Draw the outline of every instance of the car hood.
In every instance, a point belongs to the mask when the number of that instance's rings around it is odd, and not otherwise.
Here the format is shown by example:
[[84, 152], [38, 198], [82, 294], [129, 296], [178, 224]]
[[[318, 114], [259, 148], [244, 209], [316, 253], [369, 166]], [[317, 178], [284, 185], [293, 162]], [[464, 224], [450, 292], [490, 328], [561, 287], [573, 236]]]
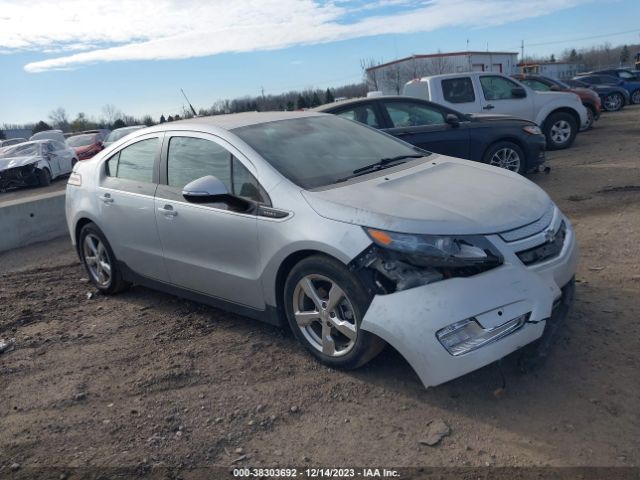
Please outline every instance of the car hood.
[[314, 210], [323, 217], [342, 222], [399, 232], [429, 234], [485, 234], [496, 233], [516, 228], [536, 221], [553, 205], [547, 194], [533, 183], [513, 172], [473, 162], [434, 154], [426, 163], [391, 173], [379, 174], [368, 179], [357, 178], [342, 186], [335, 188], [302, 191], [303, 196]]
[[40, 161], [42, 157], [36, 156], [19, 156], [15, 157], [5, 158], [0, 158], [0, 171], [8, 170], [9, 169], [23, 166]]

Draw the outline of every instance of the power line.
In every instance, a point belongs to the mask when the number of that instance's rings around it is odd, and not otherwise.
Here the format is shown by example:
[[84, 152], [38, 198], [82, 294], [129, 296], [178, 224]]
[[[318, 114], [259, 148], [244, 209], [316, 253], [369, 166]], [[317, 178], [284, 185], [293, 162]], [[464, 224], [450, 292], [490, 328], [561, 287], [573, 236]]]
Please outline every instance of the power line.
[[[640, 33], [640, 29], [636, 29], [634, 30], [596, 35], [585, 37], [576, 38], [565, 40], [559, 40], [546, 42], [527, 44], [527, 47], [531, 47], [551, 45], [555, 44], [564, 43], [568, 43], [578, 41], [588, 40], [607, 37], [623, 35], [636, 32]], [[523, 40], [521, 45], [517, 47], [509, 47], [509, 49], [514, 49], [521, 48], [524, 43]]]

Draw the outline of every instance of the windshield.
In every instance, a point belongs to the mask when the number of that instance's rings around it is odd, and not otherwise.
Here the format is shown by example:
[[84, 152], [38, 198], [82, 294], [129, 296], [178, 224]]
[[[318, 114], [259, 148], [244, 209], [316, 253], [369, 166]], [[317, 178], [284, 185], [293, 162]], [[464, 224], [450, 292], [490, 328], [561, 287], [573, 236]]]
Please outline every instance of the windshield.
[[87, 146], [95, 143], [96, 134], [85, 134], [83, 135], [78, 135], [72, 136], [67, 139], [67, 143], [69, 146], [76, 147]]
[[393, 138], [352, 121], [335, 116], [318, 116], [292, 119], [248, 126], [235, 129], [233, 132], [267, 160], [275, 168], [286, 177], [303, 188], [312, 188], [332, 184], [351, 175], [357, 170], [385, 159], [408, 156], [427, 155], [427, 153]]
[[553, 82], [563, 88], [567, 88], [565, 89], [571, 88], [568, 84], [558, 79], [551, 79]]
[[0, 149], [0, 158], [9, 158], [27, 156], [40, 156], [40, 144], [36, 143], [24, 143], [13, 146], [7, 147]]

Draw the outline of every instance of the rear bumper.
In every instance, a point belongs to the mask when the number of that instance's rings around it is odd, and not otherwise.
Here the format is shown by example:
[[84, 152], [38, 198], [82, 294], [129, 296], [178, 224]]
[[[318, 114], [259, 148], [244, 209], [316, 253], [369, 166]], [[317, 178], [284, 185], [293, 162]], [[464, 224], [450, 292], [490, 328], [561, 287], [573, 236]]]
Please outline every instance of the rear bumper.
[[[505, 263], [499, 268], [470, 277], [450, 279], [386, 295], [376, 295], [364, 317], [361, 328], [375, 334], [393, 346], [410, 364], [426, 387], [438, 385], [487, 365], [555, 331], [550, 325], [557, 323], [554, 308], [560, 299], [571, 302], [573, 297], [563, 296], [563, 290], [571, 284], [577, 267], [578, 251], [573, 231], [569, 229], [562, 251], [558, 256], [533, 267], [525, 267], [513, 254], [505, 257]], [[456, 356], [450, 353], [439, 340], [437, 334], [444, 328], [472, 318], [484, 329], [498, 328], [524, 315], [527, 321], [507, 335], [468, 352]]]

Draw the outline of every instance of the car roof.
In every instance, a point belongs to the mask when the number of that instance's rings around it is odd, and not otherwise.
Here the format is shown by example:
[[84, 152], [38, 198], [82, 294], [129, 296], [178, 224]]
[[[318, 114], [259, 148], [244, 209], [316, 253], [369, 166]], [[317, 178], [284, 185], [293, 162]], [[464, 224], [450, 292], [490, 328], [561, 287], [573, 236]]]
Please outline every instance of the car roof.
[[198, 117], [165, 123], [148, 128], [148, 132], [163, 131], [175, 129], [178, 130], [185, 130], [211, 127], [226, 130], [231, 130], [247, 126], [284, 120], [314, 116], [320, 116], [324, 114], [307, 110], [303, 111], [285, 112], [280, 111], [266, 112], [248, 112], [202, 117]]
[[423, 103], [433, 103], [420, 98], [400, 95], [381, 95], [383, 96], [369, 97], [361, 97], [339, 101], [322, 105], [311, 109], [311, 111], [318, 112], [324, 112], [339, 107], [353, 105], [380, 100], [394, 100], [409, 101]]

